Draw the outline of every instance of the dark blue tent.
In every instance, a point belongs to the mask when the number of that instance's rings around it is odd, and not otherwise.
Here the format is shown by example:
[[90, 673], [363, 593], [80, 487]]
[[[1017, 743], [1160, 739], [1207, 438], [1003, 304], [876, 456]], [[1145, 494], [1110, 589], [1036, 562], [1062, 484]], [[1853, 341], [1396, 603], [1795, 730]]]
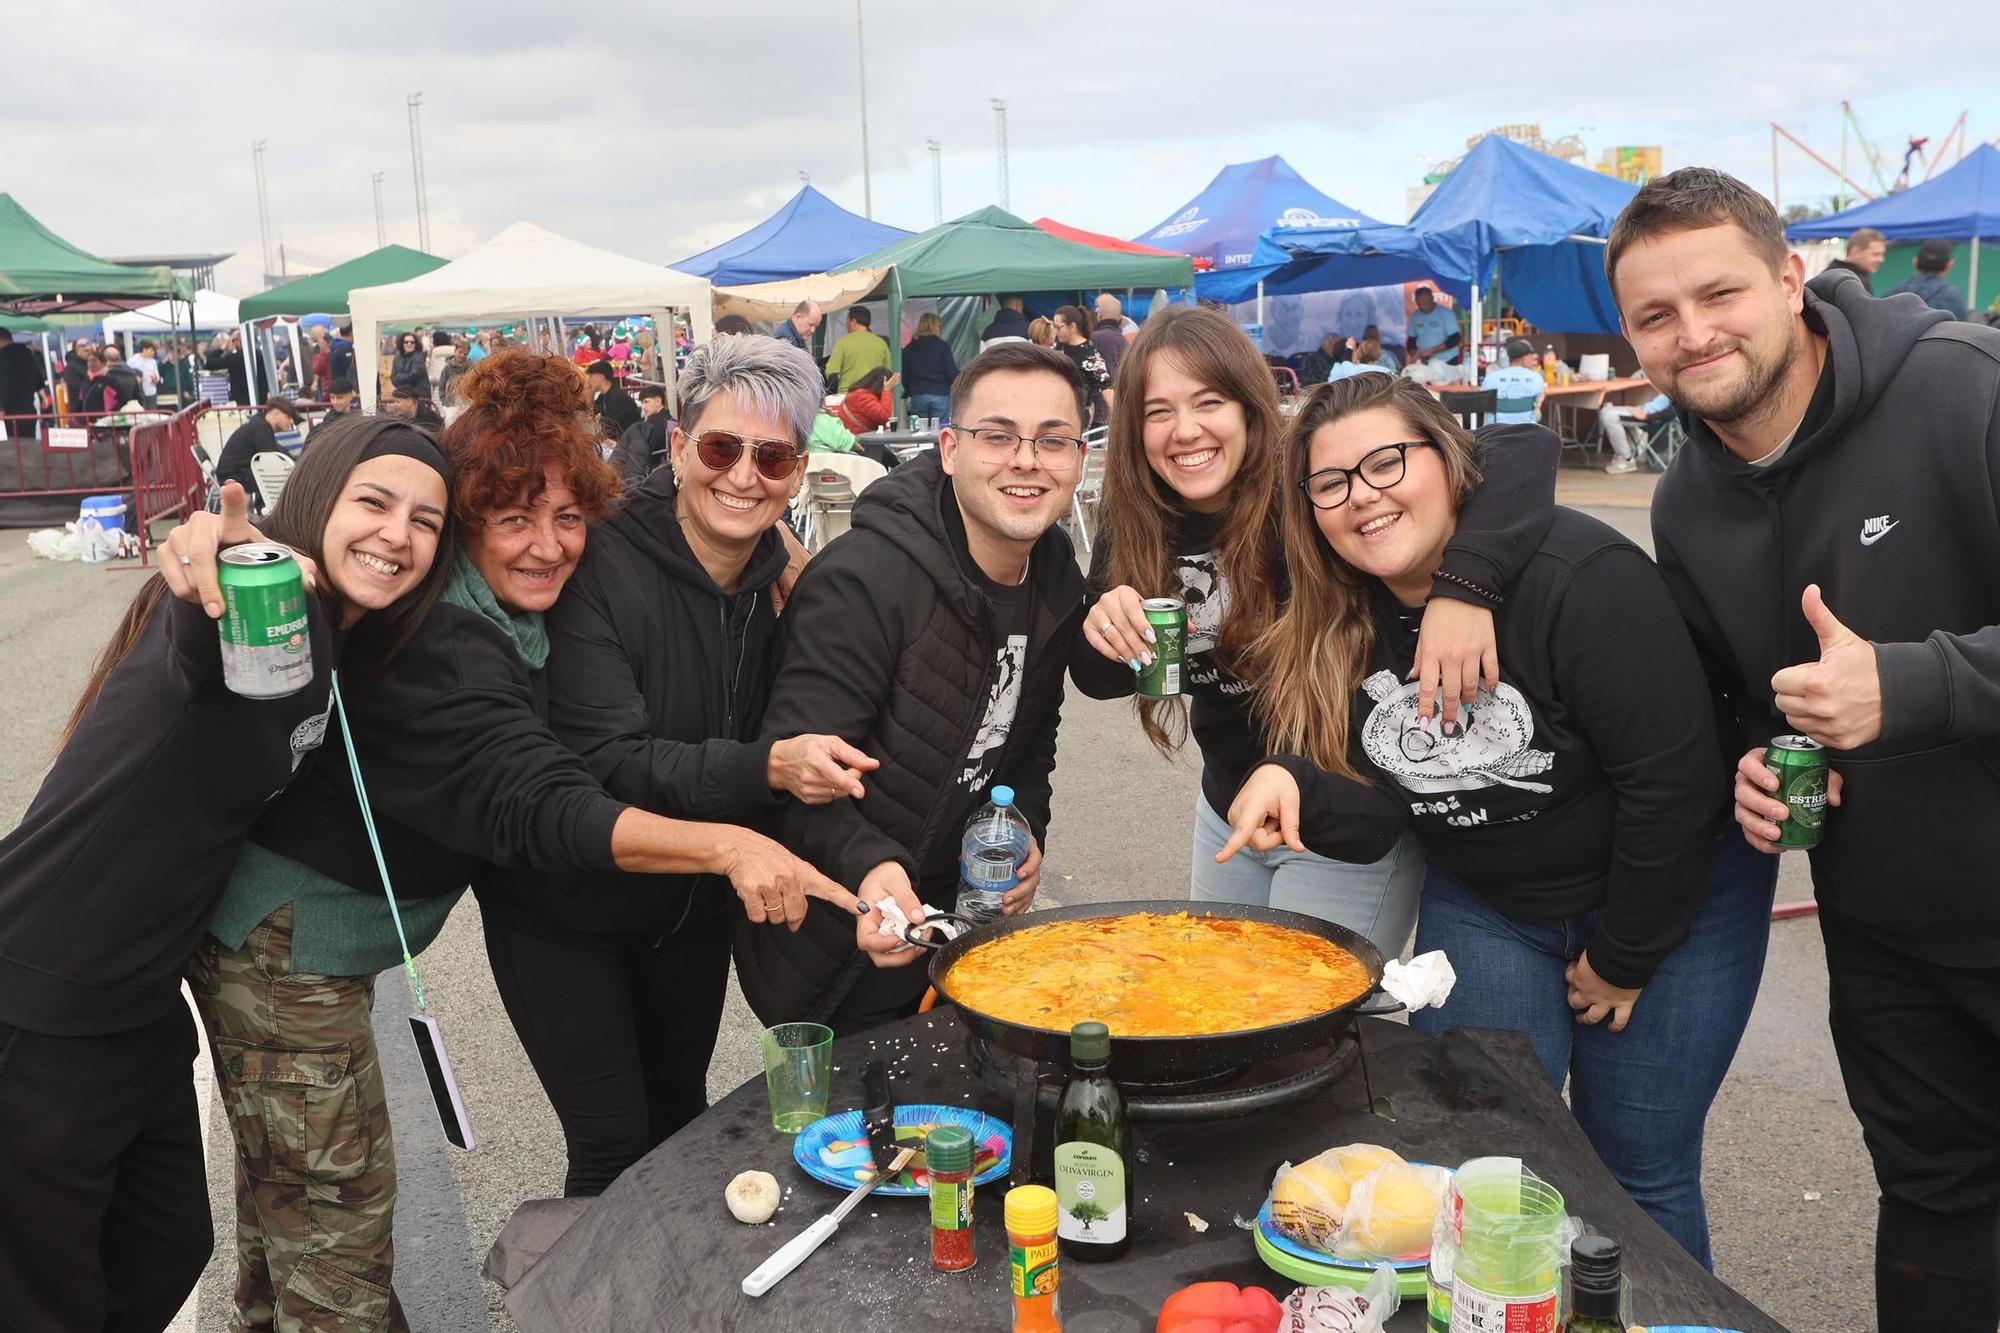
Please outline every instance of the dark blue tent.
[[1796, 240], [1844, 237], [1865, 226], [1879, 230], [1888, 241], [1919, 241], [1934, 238], [1972, 242], [1971, 286], [1974, 290], [1969, 304], [1977, 310], [1978, 257], [1981, 239], [2000, 238], [2000, 149], [1983, 142], [1954, 166], [1932, 180], [1837, 213], [1789, 225], [1786, 237]]
[[1394, 282], [1427, 273], [1458, 300], [1468, 299], [1474, 286], [1487, 290], [1501, 274], [1508, 301], [1540, 329], [1574, 332], [1617, 332], [1617, 313], [1603, 270], [1603, 243], [1617, 215], [1636, 192], [1634, 185], [1560, 160], [1497, 135], [1487, 135], [1468, 153], [1404, 227], [1272, 229], [1243, 277], [1263, 266], [1267, 294]]
[[878, 223], [847, 211], [808, 184], [767, 220], [731, 239], [671, 266], [675, 269], [707, 278], [718, 287], [784, 280], [835, 270], [851, 261], [911, 235], [908, 231]]
[[[1132, 239], [1141, 244], [1191, 256], [1200, 270], [1205, 265], [1218, 276], [1252, 263], [1259, 236], [1270, 229], [1370, 227], [1382, 224], [1316, 189], [1280, 157], [1274, 156], [1251, 162], [1225, 166], [1202, 192], [1151, 230]], [[1197, 274], [1197, 293], [1208, 296], [1203, 284], [1209, 273]]]

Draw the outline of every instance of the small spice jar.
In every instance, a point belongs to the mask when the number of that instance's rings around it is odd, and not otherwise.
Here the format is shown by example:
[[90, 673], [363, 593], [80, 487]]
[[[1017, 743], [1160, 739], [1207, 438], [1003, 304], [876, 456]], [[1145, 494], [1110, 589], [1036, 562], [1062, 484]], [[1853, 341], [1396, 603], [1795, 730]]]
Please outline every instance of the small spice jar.
[[948, 1273], [969, 1269], [976, 1261], [973, 1225], [973, 1168], [975, 1157], [971, 1133], [963, 1126], [943, 1125], [931, 1131], [925, 1143], [931, 1212], [931, 1261], [934, 1268]]
[[1043, 1186], [1025, 1185], [1012, 1188], [1005, 1197], [1004, 1212], [1010, 1250], [1009, 1288], [1013, 1299], [1013, 1333], [1062, 1333], [1059, 1300], [1060, 1277], [1057, 1235], [1058, 1205], [1055, 1191]]

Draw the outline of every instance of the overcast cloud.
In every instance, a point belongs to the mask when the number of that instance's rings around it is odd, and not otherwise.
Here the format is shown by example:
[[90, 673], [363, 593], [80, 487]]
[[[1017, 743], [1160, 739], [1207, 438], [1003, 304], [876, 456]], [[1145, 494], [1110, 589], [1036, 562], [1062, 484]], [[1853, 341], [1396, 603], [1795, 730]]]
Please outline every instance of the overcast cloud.
[[[250, 141], [265, 139], [273, 227], [295, 272], [324, 267], [375, 246], [370, 173], [384, 171], [388, 240], [417, 243], [404, 94], [421, 90], [432, 249], [450, 257], [520, 218], [623, 253], [668, 263], [753, 225], [798, 188], [800, 171], [846, 207], [863, 210], [854, 4], [849, 0], [600, 5], [529, 3], [224, 3], [186, 8], [3, 2], [0, 22], [11, 96], [0, 143], [0, 185], [67, 239], [99, 253], [235, 251], [219, 285], [239, 295], [255, 289], [260, 244]], [[1838, 101], [1851, 98], [1875, 141], [1898, 158], [1906, 133], [1941, 135], [1962, 108], [1974, 137], [1999, 135], [2000, 26], [1967, 18], [1942, 41], [1908, 35], [1879, 4], [1772, 5], [1751, 3], [1435, 5], [1409, 9], [1296, 4], [1020, 0], [975, 8], [943, 0], [865, 0], [874, 216], [916, 230], [933, 221], [927, 137], [943, 141], [945, 216], [996, 201], [993, 96], [1008, 99], [1012, 211], [1130, 236], [1165, 218], [1226, 163], [1279, 152], [1324, 191], [1375, 216], [1399, 222], [1422, 156], [1453, 157], [1469, 136], [1500, 122], [1539, 121], [1549, 137], [1579, 132], [1589, 147], [1662, 143], [1668, 166], [1712, 163], [1770, 189], [1769, 120], [1779, 120], [1831, 154], [1839, 143]], [[1782, 164], [1785, 202], [1830, 193], [1834, 179], [1788, 147]]]

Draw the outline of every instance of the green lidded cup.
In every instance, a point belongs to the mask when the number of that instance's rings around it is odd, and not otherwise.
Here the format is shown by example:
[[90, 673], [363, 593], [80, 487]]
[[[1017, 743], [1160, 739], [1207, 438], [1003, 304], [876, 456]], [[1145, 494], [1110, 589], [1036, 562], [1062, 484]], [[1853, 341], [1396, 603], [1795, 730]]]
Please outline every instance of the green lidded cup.
[[1552, 1319], [1564, 1255], [1567, 1220], [1562, 1194], [1515, 1158], [1477, 1158], [1459, 1167], [1454, 1183], [1459, 1211], [1454, 1226], [1453, 1307], [1492, 1304], [1536, 1310], [1546, 1305]]
[[773, 1129], [793, 1135], [828, 1114], [833, 1030], [817, 1023], [785, 1023], [765, 1029], [761, 1041]]

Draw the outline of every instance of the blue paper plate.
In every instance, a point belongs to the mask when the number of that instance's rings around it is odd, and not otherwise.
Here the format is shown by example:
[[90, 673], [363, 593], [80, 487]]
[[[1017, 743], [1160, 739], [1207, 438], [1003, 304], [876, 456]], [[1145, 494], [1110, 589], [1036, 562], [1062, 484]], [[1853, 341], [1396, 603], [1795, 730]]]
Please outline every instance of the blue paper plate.
[[[800, 1130], [794, 1142], [794, 1161], [811, 1177], [844, 1192], [862, 1183], [873, 1170], [861, 1110], [855, 1109], [825, 1117]], [[964, 1126], [972, 1135], [976, 1154], [988, 1140], [997, 1137], [1001, 1144], [999, 1160], [975, 1177], [974, 1185], [985, 1185], [1006, 1176], [1011, 1158], [1012, 1129], [1005, 1121], [969, 1107], [934, 1104], [896, 1106], [893, 1119], [898, 1127], [949, 1124]], [[873, 1192], [877, 1195], [895, 1197], [924, 1197], [928, 1190], [922, 1187], [887, 1181]]]

